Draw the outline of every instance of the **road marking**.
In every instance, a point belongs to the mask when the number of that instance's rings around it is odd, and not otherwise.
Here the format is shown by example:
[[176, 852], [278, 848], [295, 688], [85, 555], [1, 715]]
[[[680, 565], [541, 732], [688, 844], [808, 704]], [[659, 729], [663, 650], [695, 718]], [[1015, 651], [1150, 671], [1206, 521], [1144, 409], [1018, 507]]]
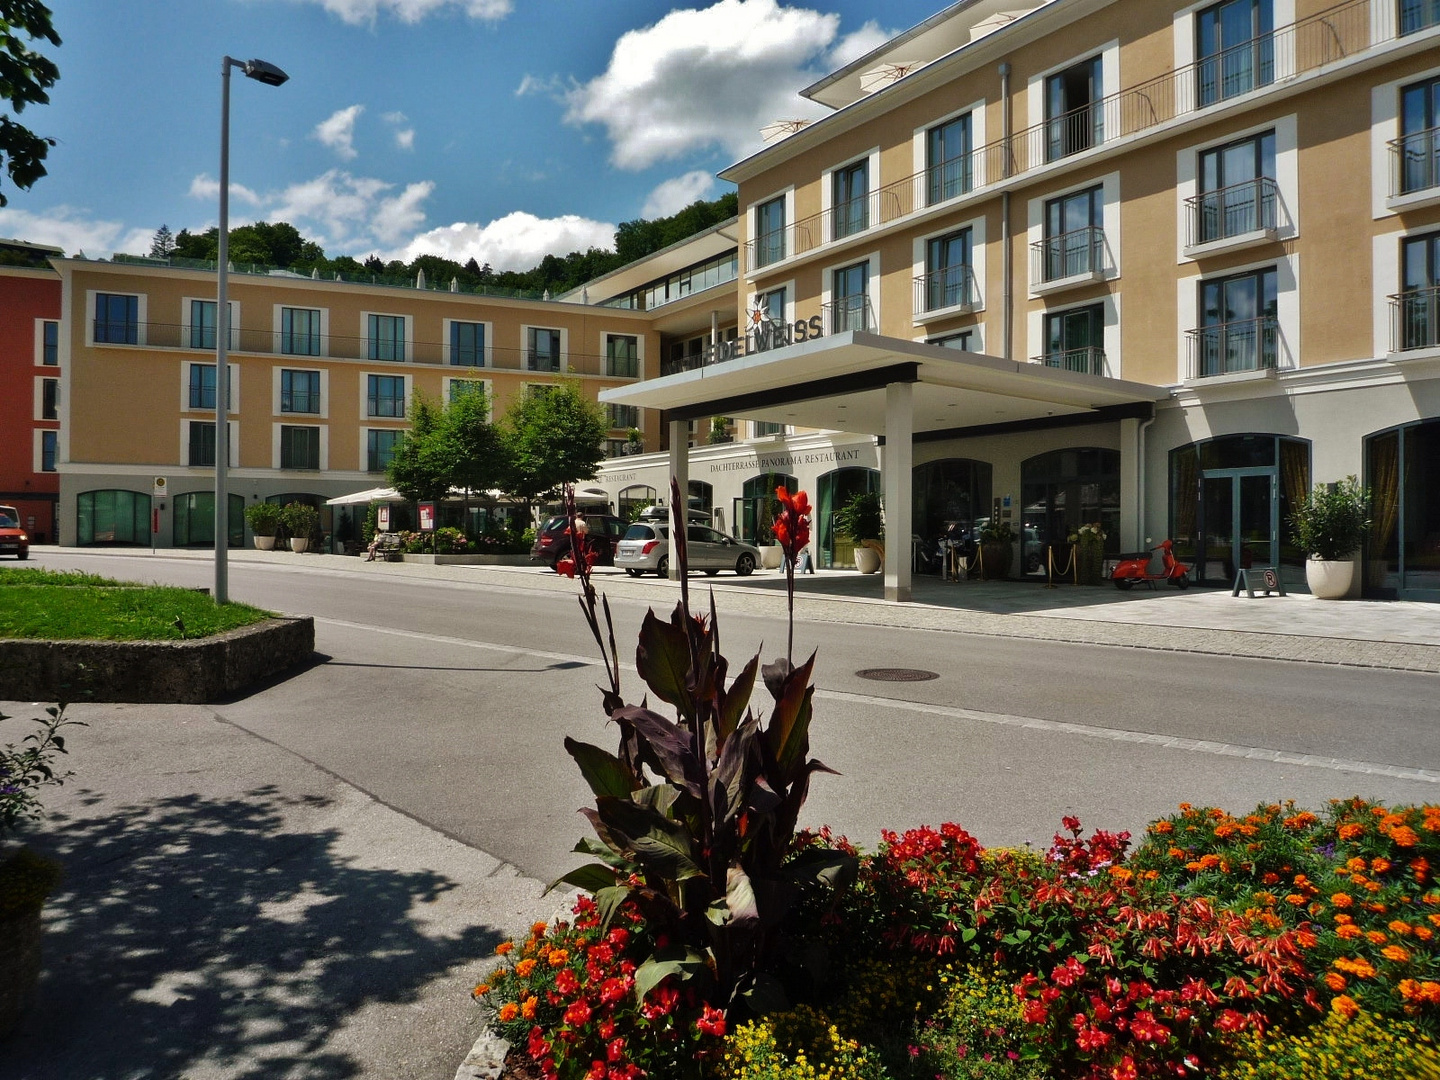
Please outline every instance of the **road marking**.
[[[994, 713], [816, 687], [815, 697], [855, 705], [864, 705], [1006, 727], [1219, 756], [1436, 784], [1440, 784], [1440, 772], [1358, 760], [1325, 757], [1261, 747], [1182, 738], [1163, 734]], [[315, 623], [432, 642], [547, 659], [566, 664], [601, 667], [600, 659], [591, 656], [536, 650], [515, 646], [317, 617]], [[621, 662], [621, 670], [634, 673], [634, 665]]]

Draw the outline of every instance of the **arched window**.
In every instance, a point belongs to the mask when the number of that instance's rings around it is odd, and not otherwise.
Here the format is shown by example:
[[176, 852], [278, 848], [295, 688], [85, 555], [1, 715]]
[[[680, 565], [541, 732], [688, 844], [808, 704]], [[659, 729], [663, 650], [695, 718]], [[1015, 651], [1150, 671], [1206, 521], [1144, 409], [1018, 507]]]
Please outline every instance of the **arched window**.
[[853, 560], [853, 545], [848, 538], [837, 534], [834, 524], [834, 515], [856, 494], [881, 491], [881, 474], [876, 470], [858, 467], [846, 467], [821, 475], [817, 481], [817, 494], [815, 518], [815, 531], [818, 537], [819, 562], [822, 567], [849, 566]]
[[977, 521], [989, 518], [992, 495], [992, 467], [988, 462], [959, 458], [946, 458], [916, 466], [912, 471], [912, 531], [917, 540], [917, 570], [923, 573], [941, 573], [940, 539], [954, 526], [958, 532], [970, 532], [976, 528]]
[[1371, 492], [1371, 531], [1366, 547], [1365, 588], [1369, 594], [1440, 602], [1440, 418], [1426, 420], [1377, 433], [1365, 439], [1365, 481]]
[[[172, 545], [178, 547], [213, 547], [215, 540], [215, 510], [214, 493], [201, 491], [185, 493], [173, 496], [173, 520]], [[242, 547], [244, 542], [244, 496], [230, 493], [227, 500], [228, 510], [228, 547]]]
[[77, 495], [77, 544], [83, 546], [102, 544], [144, 544], [149, 542], [151, 523], [151, 497], [144, 493], [126, 490], [109, 489], [84, 492]]
[[783, 486], [792, 494], [799, 490], [799, 482], [795, 476], [776, 472], [767, 472], [750, 478], [743, 484], [741, 497], [734, 501], [733, 527], [737, 527], [740, 539], [753, 543], [768, 544], [773, 541], [772, 525], [778, 505], [775, 495], [776, 490]]
[[1046, 574], [1046, 551], [1049, 546], [1068, 549], [1068, 539], [1083, 524], [1100, 523], [1106, 536], [1105, 553], [1116, 554], [1120, 551], [1120, 453], [1116, 450], [1090, 447], [1060, 449], [1022, 461], [1021, 519], [1019, 525], [1023, 574], [1040, 576]]
[[647, 485], [633, 485], [624, 489], [619, 493], [617, 501], [618, 515], [625, 520], [630, 520], [641, 510], [655, 503], [657, 496], [656, 489]]
[[702, 510], [709, 514], [713, 509], [713, 485], [707, 482], [693, 479], [688, 481], [689, 508], [693, 510]]

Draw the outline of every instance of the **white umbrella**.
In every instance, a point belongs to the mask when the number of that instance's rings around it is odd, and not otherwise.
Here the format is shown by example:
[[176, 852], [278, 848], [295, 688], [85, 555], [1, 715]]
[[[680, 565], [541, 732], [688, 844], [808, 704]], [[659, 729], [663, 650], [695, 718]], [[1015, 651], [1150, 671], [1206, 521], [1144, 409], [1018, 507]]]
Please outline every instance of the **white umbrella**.
[[325, 505], [336, 506], [358, 505], [373, 502], [388, 502], [403, 501], [403, 497], [394, 488], [384, 487], [377, 487], [327, 500]]

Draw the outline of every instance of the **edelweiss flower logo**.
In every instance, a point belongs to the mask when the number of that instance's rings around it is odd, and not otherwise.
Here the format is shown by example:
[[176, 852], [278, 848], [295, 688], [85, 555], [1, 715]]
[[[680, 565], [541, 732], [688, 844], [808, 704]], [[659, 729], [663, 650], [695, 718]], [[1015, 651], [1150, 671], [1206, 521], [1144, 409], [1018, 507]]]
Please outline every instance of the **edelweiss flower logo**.
[[770, 321], [769, 312], [761, 297], [757, 295], [752, 300], [748, 316], [748, 320], [751, 327], [758, 328], [763, 324]]

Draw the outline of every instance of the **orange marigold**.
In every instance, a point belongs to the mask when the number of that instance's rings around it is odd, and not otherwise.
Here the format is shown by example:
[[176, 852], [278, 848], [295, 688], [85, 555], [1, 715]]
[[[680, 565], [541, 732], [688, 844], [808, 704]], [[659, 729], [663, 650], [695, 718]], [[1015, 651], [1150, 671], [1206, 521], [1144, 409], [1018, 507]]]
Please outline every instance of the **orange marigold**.
[[1368, 867], [1365, 859], [1357, 856], [1349, 859], [1345, 865], [1346, 869], [1353, 873], [1363, 871]]
[[1409, 951], [1402, 946], [1392, 944], [1381, 950], [1381, 955], [1392, 962], [1399, 963], [1404, 963], [1410, 960], [1411, 955]]
[[1329, 989], [1338, 993], [1346, 988], [1348, 984], [1344, 976], [1337, 972], [1331, 971], [1324, 976], [1324, 983]]
[[1152, 832], [1163, 835], [1167, 835], [1173, 832], [1174, 828], [1173, 823], [1167, 820], [1162, 820], [1154, 823], [1150, 826]]
[[1266, 872], [1262, 877], [1262, 883], [1266, 885], [1273, 885], [1278, 883], [1280, 879], [1278, 874], [1271, 872]]
[[1418, 835], [1408, 826], [1401, 825], [1390, 829], [1389, 834], [1392, 841], [1399, 847], [1408, 848], [1416, 846], [1419, 841]]
[[509, 954], [514, 949], [514, 943], [511, 941], [505, 941], [496, 946], [495, 953], [501, 956]]
[[1185, 857], [1186, 853], [1177, 847], [1171, 847], [1168, 851], [1168, 855], [1172, 858], [1177, 859], [1181, 859]]
[[1340, 1015], [1347, 1021], [1353, 1018], [1360, 1010], [1356, 1002], [1347, 995], [1340, 995], [1332, 1000], [1331, 1007], [1334, 1012]]
[[1377, 973], [1373, 965], [1363, 957], [1352, 960], [1342, 957], [1333, 961], [1333, 966], [1341, 971], [1346, 972], [1360, 978], [1373, 978]]
[[1403, 979], [1398, 984], [1398, 989], [1403, 999], [1407, 1001], [1413, 1001], [1419, 999], [1421, 995], [1420, 983], [1413, 979]]
[[1375, 858], [1371, 864], [1371, 870], [1378, 875], [1384, 873], [1390, 869], [1392, 865], [1389, 860], [1382, 858]]
[[1352, 898], [1346, 893], [1340, 892], [1332, 895], [1330, 899], [1333, 905], [1340, 908], [1346, 908], [1351, 906], [1353, 902]]
[[1378, 945], [1384, 943], [1387, 939], [1387, 935], [1382, 931], [1376, 930], [1372, 930], [1367, 932], [1365, 936], [1370, 943]]
[[1430, 1004], [1440, 1004], [1440, 982], [1430, 981], [1422, 981], [1420, 989], [1422, 1000]]
[[525, 1000], [521, 1006], [521, 1015], [524, 1019], [533, 1020], [536, 1014], [538, 1003], [537, 997], [532, 995]]
[[490, 990], [490, 985], [483, 983], [476, 985], [472, 993], [473, 996], [478, 997], [488, 994]]
[[1344, 924], [1337, 927], [1336, 932], [1341, 939], [1348, 940], [1362, 936], [1362, 932], [1361, 928], [1353, 924]]
[[1219, 865], [1221, 861], [1219, 856], [1213, 853], [1207, 853], [1201, 857], [1199, 861], [1201, 866], [1206, 869], [1210, 869]]
[[512, 1021], [519, 1015], [520, 1009], [516, 1003], [512, 1002], [507, 1002], [499, 1010], [499, 1018], [501, 1022], [506, 1023]]
[[557, 968], [562, 966], [569, 960], [569, 954], [567, 950], [561, 949], [554, 949], [549, 953], [548, 960], [550, 966]]
[[1352, 874], [1349, 879], [1352, 884], [1360, 887], [1364, 887], [1368, 885], [1370, 879], [1361, 874]]
[[548, 925], [546, 922], [539, 921], [532, 924], [531, 931], [531, 936], [538, 937], [545, 933]]
[[533, 972], [537, 962], [534, 958], [526, 958], [516, 964], [515, 970], [518, 975], [523, 978], [528, 978]]
[[1434, 933], [1430, 928], [1421, 926], [1413, 928], [1412, 932], [1419, 940], [1428, 942], [1433, 939]]
[[1305, 897], [1298, 894], [1288, 894], [1285, 898], [1286, 902], [1294, 906], [1302, 906], [1305, 902]]
[[1352, 840], [1362, 835], [1364, 831], [1364, 826], [1357, 823], [1349, 823], [1341, 826], [1338, 830], [1338, 836], [1343, 841], [1347, 841]]
[[1388, 929], [1397, 934], [1403, 935], [1411, 933], [1412, 927], [1403, 920], [1397, 919], [1391, 921], [1388, 925]]

